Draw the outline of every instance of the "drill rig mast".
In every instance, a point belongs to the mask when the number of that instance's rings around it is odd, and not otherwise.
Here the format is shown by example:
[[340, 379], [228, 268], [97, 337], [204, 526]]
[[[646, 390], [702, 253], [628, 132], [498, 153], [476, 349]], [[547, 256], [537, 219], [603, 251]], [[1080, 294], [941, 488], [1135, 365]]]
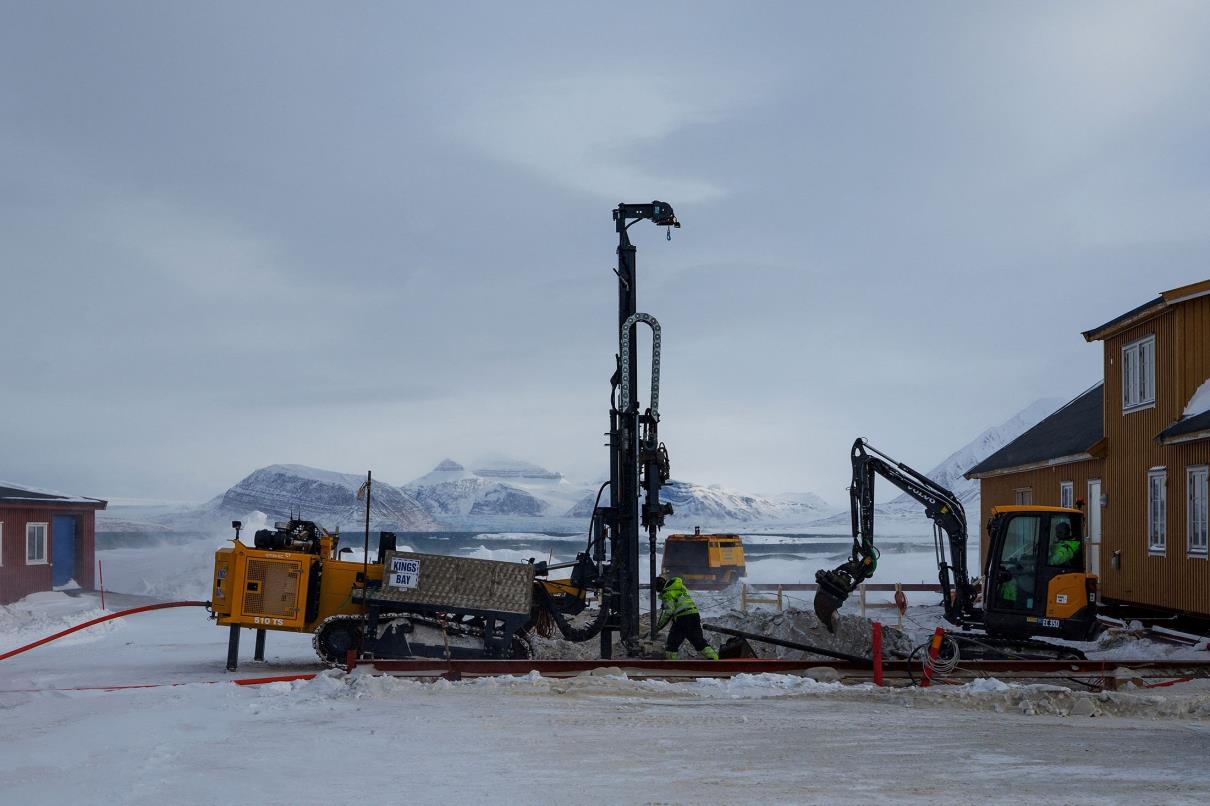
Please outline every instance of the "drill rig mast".
[[[657, 201], [641, 204], [619, 204], [612, 213], [619, 240], [617, 256], [619, 344], [616, 371], [611, 379], [609, 507], [597, 507], [594, 516], [595, 559], [603, 559], [605, 537], [608, 541], [610, 561], [604, 572], [607, 602], [602, 603], [608, 615], [601, 637], [601, 657], [611, 657], [613, 632], [618, 632], [629, 653], [636, 653], [639, 630], [639, 574], [641, 529], [648, 531], [651, 577], [655, 579], [655, 544], [658, 531], [672, 507], [659, 501], [659, 491], [669, 474], [668, 455], [658, 438], [658, 404], [661, 330], [655, 317], [637, 311], [636, 249], [629, 239], [628, 228], [644, 218], [669, 230], [681, 227], [670, 204]], [[637, 397], [638, 381], [638, 349], [635, 330], [640, 322], [647, 324], [654, 334], [649, 408], [641, 412]], [[653, 590], [651, 608], [655, 610]], [[645, 498], [640, 508], [640, 493]]]

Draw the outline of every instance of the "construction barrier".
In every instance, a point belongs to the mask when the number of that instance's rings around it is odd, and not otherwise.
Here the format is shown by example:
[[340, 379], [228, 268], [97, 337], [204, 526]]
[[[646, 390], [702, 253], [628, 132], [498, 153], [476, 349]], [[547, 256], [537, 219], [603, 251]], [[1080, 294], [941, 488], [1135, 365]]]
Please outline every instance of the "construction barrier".
[[[865, 617], [867, 609], [877, 609], [896, 608], [899, 613], [899, 626], [902, 626], [904, 613], [907, 605], [906, 592], [933, 592], [940, 595], [942, 591], [940, 584], [918, 583], [862, 583], [857, 589], [860, 615]], [[815, 583], [745, 583], [741, 585], [740, 600], [740, 610], [746, 613], [751, 605], [775, 605], [779, 613], [783, 611], [786, 592], [807, 592], [814, 593], [819, 586]], [[894, 592], [893, 600], [889, 602], [870, 602], [867, 597], [867, 592]], [[753, 593], [771, 593], [775, 593], [775, 597], [754, 596]]]

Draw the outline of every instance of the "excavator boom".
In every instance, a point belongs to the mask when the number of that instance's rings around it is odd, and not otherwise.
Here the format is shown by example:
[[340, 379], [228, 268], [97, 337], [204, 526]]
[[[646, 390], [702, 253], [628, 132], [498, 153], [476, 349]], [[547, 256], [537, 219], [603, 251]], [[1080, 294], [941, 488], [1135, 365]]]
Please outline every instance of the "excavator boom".
[[967, 525], [964, 509], [956, 495], [919, 472], [877, 450], [862, 437], [854, 442], [851, 452], [852, 476], [850, 492], [853, 545], [850, 558], [836, 568], [816, 572], [817, 589], [813, 604], [816, 615], [831, 630], [834, 625], [834, 615], [851, 593], [865, 580], [872, 577], [877, 567], [878, 551], [874, 544], [874, 495], [875, 477], [880, 475], [921, 504], [934, 523], [939, 577], [941, 583], [947, 620], [958, 625], [977, 623], [979, 614], [974, 605], [975, 594], [967, 572]]

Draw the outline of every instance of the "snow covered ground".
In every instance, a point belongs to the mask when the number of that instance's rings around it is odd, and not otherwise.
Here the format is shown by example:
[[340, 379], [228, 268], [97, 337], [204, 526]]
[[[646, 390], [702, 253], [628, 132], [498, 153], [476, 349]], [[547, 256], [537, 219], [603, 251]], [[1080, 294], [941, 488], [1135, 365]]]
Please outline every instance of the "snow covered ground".
[[[566, 803], [569, 786], [602, 803], [905, 802], [1205, 803], [1210, 800], [1210, 773], [1204, 759], [1210, 736], [1210, 686], [1201, 681], [1140, 693], [1089, 694], [1050, 686], [1007, 685], [995, 680], [927, 690], [888, 690], [775, 675], [673, 684], [593, 675], [567, 680], [531, 678], [428, 683], [328, 671], [316, 662], [308, 636], [270, 633], [265, 664], [251, 663], [251, 633], [247, 631], [238, 675], [225, 673], [226, 631], [210, 623], [201, 607], [147, 613], [100, 626], [0, 663], [0, 788], [5, 803], [213, 804], [239, 802], [298, 804], [345, 802], [353, 791], [422, 803]], [[102, 551], [109, 588], [170, 598], [206, 598], [215, 539]], [[0, 652], [100, 614], [96, 598], [47, 592], [0, 609]], [[752, 580], [805, 581], [828, 555], [776, 555], [751, 563]], [[882, 559], [887, 580], [929, 569], [933, 556], [908, 542]], [[1106, 655], [1186, 656], [1192, 650], [1123, 638], [1100, 647]], [[229, 685], [232, 678], [318, 672], [316, 680], [248, 687]], [[939, 607], [910, 607], [907, 627], [924, 636], [940, 618]], [[487, 539], [467, 553], [519, 561], [524, 551]], [[111, 610], [147, 601], [134, 595], [110, 594]], [[722, 612], [734, 599], [703, 600], [707, 612]], [[148, 684], [159, 687], [104, 691], [104, 687]]]
[[[589, 675], [569, 680], [530, 678], [428, 683], [326, 671], [313, 681], [239, 687], [222, 682], [225, 632], [207, 623], [203, 611], [177, 610], [139, 615], [73, 644], [55, 643], [0, 663], [0, 787], [6, 803], [208, 804], [249, 802], [292, 804], [347, 802], [355, 791], [393, 802], [450, 803], [566, 803], [568, 786], [601, 803], [906, 802], [1205, 803], [1210, 793], [1204, 750], [1210, 737], [1210, 690], [1200, 685], [1175, 686], [1155, 695], [1087, 695], [1046, 687], [1010, 686], [991, 680], [963, 687], [908, 691], [832, 684], [774, 674], [678, 685]], [[244, 663], [243, 676], [317, 671], [306, 637], [272, 634], [267, 664]], [[54, 594], [22, 607], [41, 629], [69, 619], [67, 596]], [[135, 683], [183, 683], [176, 686], [114, 691], [21, 691]], [[90, 614], [96, 602], [78, 598], [79, 616]], [[5, 607], [6, 630], [22, 617]]]

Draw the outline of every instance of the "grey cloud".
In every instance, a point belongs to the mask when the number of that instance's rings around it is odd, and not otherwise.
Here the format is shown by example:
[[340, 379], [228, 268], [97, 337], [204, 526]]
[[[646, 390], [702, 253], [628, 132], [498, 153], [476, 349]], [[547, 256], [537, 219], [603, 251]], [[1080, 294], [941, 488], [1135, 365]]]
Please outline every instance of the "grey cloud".
[[860, 432], [921, 467], [1041, 396], [1074, 395], [1098, 375], [1100, 354], [1077, 334], [1165, 289], [1208, 276], [1210, 165], [1203, 157], [1210, 128], [1210, 14], [1201, 4], [773, 4], [756, 11], [725, 3], [665, 4], [622, 19], [596, 8], [471, 5], [337, 9], [316, 5], [100, 6], [14, 5], [0, 30], [0, 342], [6, 391], [0, 402], [0, 477], [95, 495], [202, 499], [262, 463], [297, 462], [409, 479], [447, 455], [513, 454], [583, 477], [599, 477], [615, 322], [613, 203], [666, 197], [686, 224], [667, 244], [660, 229], [637, 227], [641, 304], [666, 326], [664, 428], [678, 476], [765, 490], [840, 488], [848, 442]]

